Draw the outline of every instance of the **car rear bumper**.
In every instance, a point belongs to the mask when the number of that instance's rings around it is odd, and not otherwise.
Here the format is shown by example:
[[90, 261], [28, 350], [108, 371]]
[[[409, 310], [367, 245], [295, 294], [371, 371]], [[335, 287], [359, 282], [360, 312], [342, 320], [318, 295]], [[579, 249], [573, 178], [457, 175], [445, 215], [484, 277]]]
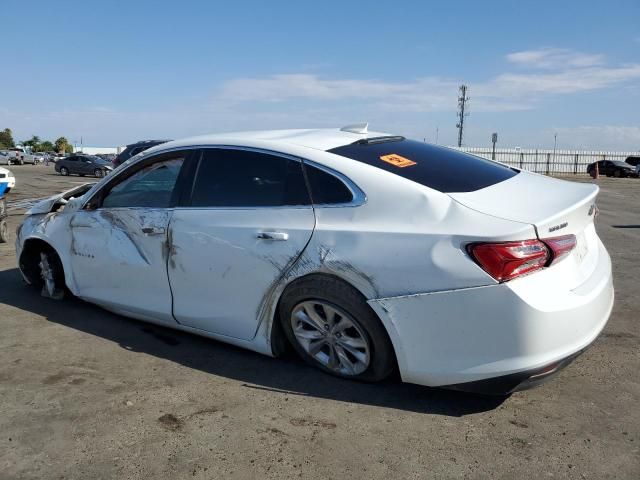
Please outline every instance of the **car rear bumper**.
[[482, 287], [370, 300], [369, 304], [378, 314], [388, 331], [395, 349], [401, 375], [404, 381], [423, 385], [448, 387], [464, 390], [504, 393], [536, 384], [567, 364], [596, 339], [608, 320], [614, 300], [610, 258], [601, 242], [597, 239], [598, 253], [597, 264], [588, 279], [575, 288], [561, 288], [563, 278], [550, 281], [551, 275], [557, 275], [551, 267], [546, 275], [534, 274], [511, 282]]

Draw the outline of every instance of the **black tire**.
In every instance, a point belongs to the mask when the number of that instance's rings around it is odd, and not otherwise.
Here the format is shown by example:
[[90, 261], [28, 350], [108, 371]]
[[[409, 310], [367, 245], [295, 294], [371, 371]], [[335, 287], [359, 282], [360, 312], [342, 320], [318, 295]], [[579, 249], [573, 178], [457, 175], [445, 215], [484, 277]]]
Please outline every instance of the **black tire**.
[[[334, 277], [314, 275], [295, 281], [285, 289], [279, 307], [279, 315], [282, 327], [289, 342], [301, 358], [307, 363], [332, 375], [344, 378], [369, 382], [376, 382], [385, 379], [395, 370], [396, 362], [393, 347], [386, 331], [379, 319], [359, 291], [345, 282]], [[317, 300], [325, 302], [344, 310], [358, 326], [365, 336], [369, 347], [369, 363], [366, 370], [356, 375], [347, 375], [336, 372], [318, 361], [303, 348], [298, 341], [293, 331], [291, 320], [293, 310], [303, 301]]]
[[3, 220], [0, 220], [0, 243], [7, 243], [9, 239], [8, 238], [8, 227], [7, 223], [5, 219], [1, 219]]
[[64, 299], [66, 288], [63, 265], [56, 251], [50, 247], [46, 247], [40, 251], [40, 253], [46, 255], [48, 261], [51, 269], [54, 287], [52, 291], [48, 291], [46, 283], [43, 278], [42, 273], [40, 274], [39, 281], [34, 283], [35, 286], [40, 288], [42, 296], [58, 300]]
[[95, 169], [94, 172], [94, 176], [98, 178], [102, 178], [103, 174], [103, 173], [101, 169]]
[[69, 170], [65, 167], [60, 167], [59, 173], [63, 176], [68, 176], [69, 174]]
[[615, 170], [613, 174], [614, 177], [619, 178], [621, 177], [621, 174], [620, 170]]

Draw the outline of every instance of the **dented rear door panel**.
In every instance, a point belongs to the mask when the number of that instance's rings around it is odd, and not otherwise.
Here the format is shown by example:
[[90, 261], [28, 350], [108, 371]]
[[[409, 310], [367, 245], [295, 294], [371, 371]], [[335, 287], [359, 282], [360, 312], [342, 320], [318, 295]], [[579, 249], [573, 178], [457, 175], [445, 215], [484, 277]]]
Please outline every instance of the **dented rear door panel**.
[[[302, 253], [310, 240], [315, 224], [314, 210], [310, 207], [291, 207], [239, 209], [176, 208], [171, 221], [170, 235], [172, 247], [168, 263], [170, 283], [174, 298], [174, 316], [180, 324], [217, 334], [243, 339], [250, 339], [255, 336], [262, 313], [272, 299], [270, 294], [280, 283], [284, 275], [290, 270]], [[270, 234], [283, 234], [274, 239], [262, 238]]]

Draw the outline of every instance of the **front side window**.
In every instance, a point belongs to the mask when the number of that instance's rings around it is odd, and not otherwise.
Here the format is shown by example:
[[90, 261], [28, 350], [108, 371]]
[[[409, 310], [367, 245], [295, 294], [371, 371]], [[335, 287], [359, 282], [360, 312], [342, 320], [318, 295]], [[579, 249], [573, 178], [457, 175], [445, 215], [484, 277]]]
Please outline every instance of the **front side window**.
[[190, 206], [199, 207], [269, 207], [309, 205], [310, 201], [300, 162], [276, 155], [246, 150], [212, 148], [204, 150], [197, 169]]
[[102, 208], [140, 207], [155, 208], [170, 208], [173, 193], [180, 171], [185, 159], [184, 153], [158, 161], [142, 168], [111, 188], [102, 201]]

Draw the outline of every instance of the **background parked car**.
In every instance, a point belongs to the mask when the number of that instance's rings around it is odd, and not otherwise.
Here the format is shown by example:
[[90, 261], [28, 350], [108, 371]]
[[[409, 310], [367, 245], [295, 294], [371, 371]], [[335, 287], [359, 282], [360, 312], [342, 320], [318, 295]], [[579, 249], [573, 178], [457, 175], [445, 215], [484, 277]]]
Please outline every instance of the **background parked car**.
[[635, 167], [639, 164], [640, 164], [640, 156], [630, 156], [626, 158], [625, 163], [627, 163]]
[[166, 139], [164, 140], [147, 140], [139, 141], [135, 143], [127, 145], [125, 149], [112, 161], [114, 167], [116, 167], [125, 162], [125, 161], [141, 152], [146, 150], [154, 146], [171, 141]]
[[11, 161], [11, 157], [10, 152], [6, 151], [7, 150], [3, 150], [1, 151], [0, 152], [0, 165], [10, 165]]
[[96, 156], [88, 155], [73, 155], [68, 157], [59, 159], [55, 165], [55, 171], [64, 176], [72, 174], [77, 174], [81, 176], [88, 175], [92, 175], [96, 177], [102, 177], [112, 171], [113, 169], [111, 164]]
[[600, 175], [605, 175], [608, 177], [627, 177], [635, 175], [635, 168], [626, 162], [607, 160], [602, 160], [600, 161], [589, 164], [587, 168], [587, 173], [591, 174], [595, 167], [597, 163], [598, 169]]
[[21, 165], [26, 164], [36, 164], [36, 160], [34, 156], [26, 151], [24, 148], [20, 147], [15, 147], [8, 150], [11, 154], [11, 161], [12, 163]]

